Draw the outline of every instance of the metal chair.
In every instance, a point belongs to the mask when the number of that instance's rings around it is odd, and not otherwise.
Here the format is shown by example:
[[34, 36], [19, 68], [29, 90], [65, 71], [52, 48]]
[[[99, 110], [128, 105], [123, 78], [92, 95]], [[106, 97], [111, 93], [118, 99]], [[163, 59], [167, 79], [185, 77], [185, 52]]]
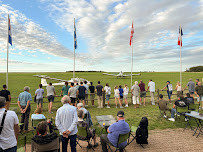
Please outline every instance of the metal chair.
[[184, 107], [182, 107], [176, 106], [176, 119], [177, 121], [177, 117], [178, 113], [181, 117], [181, 115], [185, 116], [185, 113], [189, 112], [188, 111], [188, 106]]

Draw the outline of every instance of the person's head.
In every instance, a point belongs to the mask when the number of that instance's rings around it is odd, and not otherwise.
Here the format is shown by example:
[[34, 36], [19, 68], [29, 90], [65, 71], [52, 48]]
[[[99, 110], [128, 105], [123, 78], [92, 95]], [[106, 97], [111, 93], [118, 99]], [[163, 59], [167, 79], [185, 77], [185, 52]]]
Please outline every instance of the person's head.
[[186, 97], [190, 97], [190, 94], [188, 93], [186, 93]]
[[66, 96], [63, 96], [61, 100], [62, 104], [66, 104], [71, 102], [71, 100], [69, 96], [65, 95]]
[[124, 112], [122, 111], [118, 111], [117, 116], [117, 120], [124, 120]]
[[109, 87], [109, 84], [107, 82], [106, 85], [107, 86]]
[[75, 84], [78, 85], [78, 83]]
[[177, 85], [180, 86], [180, 82], [178, 80]]
[[34, 113], [37, 114], [42, 114], [42, 108], [40, 108], [38, 107], [35, 111]]
[[192, 81], [192, 78], [190, 78], [189, 81]]
[[126, 84], [123, 86], [127, 88], [127, 84]]
[[24, 92], [25, 91], [29, 92], [30, 89], [29, 86], [25, 86], [24, 88]]
[[159, 94], [159, 98], [162, 99], [163, 99], [163, 95], [161, 94]]
[[119, 88], [122, 88], [121, 84], [120, 86], [119, 84]]
[[5, 85], [3, 85], [3, 89], [7, 89], [7, 86]]
[[179, 100], [184, 100], [184, 96], [182, 95], [180, 95], [179, 98]]
[[140, 80], [140, 83], [143, 83], [143, 80]]
[[100, 84], [100, 81], [98, 81], [98, 84]]
[[79, 109], [83, 107], [83, 103], [78, 103], [77, 105], [77, 109]]
[[81, 80], [80, 84], [83, 85], [83, 82]]
[[42, 88], [42, 84], [39, 84], [39, 88]]
[[72, 88], [74, 85], [74, 83], [72, 81], [71, 84]]
[[3, 108], [4, 107], [6, 102], [6, 98], [1, 96], [0, 97], [0, 108]]
[[50, 81], [49, 85], [52, 86], [52, 83]]
[[83, 119], [84, 117], [84, 111], [82, 110], [78, 110], [77, 115], [79, 116], [77, 117]]
[[199, 79], [197, 79], [194, 81], [199, 82]]
[[198, 86], [201, 86], [201, 82], [198, 82]]
[[114, 89], [117, 89], [119, 87], [115, 86]]
[[93, 85], [93, 82], [90, 82], [91, 85]]
[[170, 81], [168, 81], [165, 83], [170, 84]]
[[85, 79], [84, 84], [87, 84], [87, 81]]
[[135, 81], [135, 85], [138, 85], [138, 81]]
[[39, 122], [37, 126], [37, 131], [42, 135], [46, 135], [48, 131], [48, 123], [45, 121], [41, 121], [43, 122]]
[[65, 83], [66, 87], [68, 84], [67, 80]]
[[148, 81], [151, 82], [153, 80], [151, 79]]

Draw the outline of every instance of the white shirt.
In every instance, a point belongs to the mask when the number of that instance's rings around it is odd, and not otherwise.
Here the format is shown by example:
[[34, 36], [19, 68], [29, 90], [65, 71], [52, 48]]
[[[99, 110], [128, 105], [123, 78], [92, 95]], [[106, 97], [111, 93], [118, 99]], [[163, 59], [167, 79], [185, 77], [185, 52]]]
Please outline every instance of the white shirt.
[[123, 89], [124, 93], [122, 94], [127, 95], [128, 95], [129, 90], [128, 86], [126, 89], [126, 87]]
[[107, 86], [105, 86], [104, 89], [105, 90], [107, 95], [111, 95], [111, 88]]
[[77, 125], [78, 120], [77, 111], [75, 107], [70, 105], [70, 104], [67, 103], [65, 104], [57, 110], [55, 122], [58, 130], [59, 130], [60, 134], [61, 135], [62, 135], [64, 131], [69, 130], [71, 132], [70, 135], [74, 135], [78, 132]]
[[155, 83], [152, 81], [148, 83], [149, 88], [150, 92], [155, 92]]
[[119, 93], [120, 93], [118, 89], [114, 89], [114, 91], [115, 95], [119, 95]]
[[[0, 136], [0, 148], [1, 146], [3, 150], [10, 148], [11, 148], [17, 145], [17, 143], [14, 130], [14, 126], [15, 124], [19, 124], [19, 121], [17, 116], [15, 112], [13, 111], [8, 110], [5, 118], [3, 129]], [[2, 118], [5, 111], [5, 108], [1, 108], [3, 109], [0, 109], [0, 123], [1, 125]]]
[[177, 91], [182, 91], [181, 86], [177, 85]]

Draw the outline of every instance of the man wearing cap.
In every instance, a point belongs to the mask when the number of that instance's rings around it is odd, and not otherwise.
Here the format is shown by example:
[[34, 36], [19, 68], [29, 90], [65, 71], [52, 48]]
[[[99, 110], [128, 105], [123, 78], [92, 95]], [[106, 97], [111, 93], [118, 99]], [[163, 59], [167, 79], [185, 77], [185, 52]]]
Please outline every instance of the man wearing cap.
[[188, 84], [187, 85], [183, 90], [184, 90], [188, 87], [190, 95], [191, 95], [192, 98], [195, 91], [195, 84], [190, 77]]
[[169, 103], [171, 103], [171, 99], [172, 91], [173, 91], [172, 84], [171, 85], [170, 81], [165, 82], [168, 84], [162, 89], [162, 91], [166, 88], [167, 88], [167, 92], [169, 101]]
[[[103, 134], [101, 135], [100, 138], [101, 143], [102, 147], [102, 151], [104, 152], [108, 152], [107, 147], [107, 145], [105, 144], [109, 143], [115, 146], [117, 146], [118, 138], [119, 138], [119, 134], [125, 134], [130, 132], [130, 128], [127, 122], [125, 122], [124, 116], [124, 112], [122, 111], [118, 111], [117, 115], [117, 119], [118, 121], [110, 126], [107, 130], [108, 134], [109, 135]], [[123, 148], [127, 145], [127, 141], [124, 142], [118, 145], [119, 149], [120, 147], [119, 151], [121, 152], [123, 151], [122, 147]]]

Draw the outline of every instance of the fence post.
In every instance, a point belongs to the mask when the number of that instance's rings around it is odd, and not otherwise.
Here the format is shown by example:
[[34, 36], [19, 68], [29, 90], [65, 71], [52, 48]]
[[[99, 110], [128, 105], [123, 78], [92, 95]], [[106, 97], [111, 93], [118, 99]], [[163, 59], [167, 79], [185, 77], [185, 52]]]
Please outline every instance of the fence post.
[[103, 108], [105, 105], [105, 91], [103, 91]]
[[157, 89], [157, 102], [159, 99], [159, 89]]

